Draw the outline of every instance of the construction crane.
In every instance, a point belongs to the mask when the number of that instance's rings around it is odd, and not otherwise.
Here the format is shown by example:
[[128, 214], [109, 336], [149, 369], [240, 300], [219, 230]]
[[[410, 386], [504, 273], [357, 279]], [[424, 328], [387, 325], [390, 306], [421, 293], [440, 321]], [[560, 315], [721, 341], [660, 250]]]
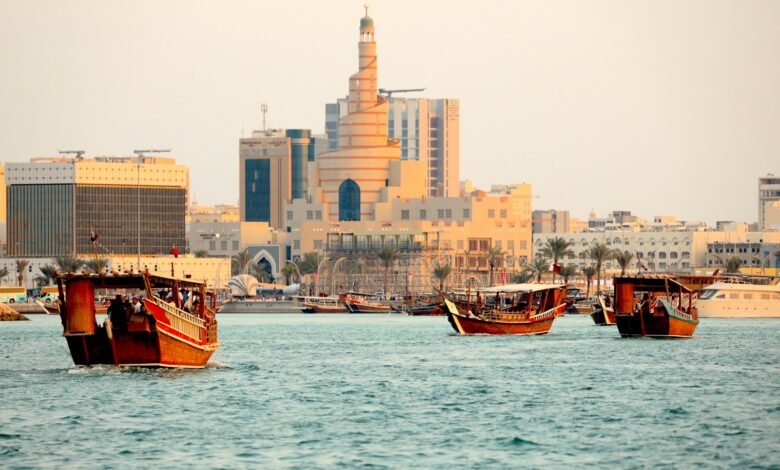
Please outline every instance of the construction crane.
[[63, 155], [74, 154], [76, 159], [81, 159], [85, 153], [85, 151], [83, 150], [58, 150], [58, 153]]
[[389, 100], [389, 98], [391, 98], [393, 93], [421, 92], [423, 91], [427, 88], [409, 89], [385, 89], [381, 88], [377, 91], [381, 94], [385, 94]]

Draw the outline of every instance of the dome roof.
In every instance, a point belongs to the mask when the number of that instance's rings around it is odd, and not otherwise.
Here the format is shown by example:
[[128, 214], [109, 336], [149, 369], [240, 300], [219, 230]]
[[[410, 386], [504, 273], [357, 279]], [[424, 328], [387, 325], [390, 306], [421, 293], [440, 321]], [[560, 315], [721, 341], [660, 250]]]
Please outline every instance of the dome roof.
[[367, 15], [362, 18], [361, 17], [360, 26], [361, 30], [366, 29], [372, 29], [374, 28], [373, 19]]
[[241, 274], [233, 277], [229, 280], [228, 285], [233, 296], [255, 296], [258, 285], [258, 282], [256, 278], [247, 274]]

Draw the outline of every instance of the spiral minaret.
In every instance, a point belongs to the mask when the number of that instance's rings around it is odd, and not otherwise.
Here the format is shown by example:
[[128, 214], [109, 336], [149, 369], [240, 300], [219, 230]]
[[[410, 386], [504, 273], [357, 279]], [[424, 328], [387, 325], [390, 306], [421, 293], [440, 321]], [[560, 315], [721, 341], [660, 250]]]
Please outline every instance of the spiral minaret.
[[380, 195], [389, 177], [389, 162], [400, 160], [400, 148], [398, 142], [388, 139], [387, 119], [388, 105], [386, 99], [378, 94], [377, 58], [373, 19], [367, 13], [360, 21], [359, 54], [359, 70], [349, 78], [348, 114], [339, 120], [339, 138], [337, 151], [321, 154], [318, 158], [320, 184], [324, 202], [328, 204], [328, 219], [333, 220], [374, 220], [373, 204], [380, 201]]

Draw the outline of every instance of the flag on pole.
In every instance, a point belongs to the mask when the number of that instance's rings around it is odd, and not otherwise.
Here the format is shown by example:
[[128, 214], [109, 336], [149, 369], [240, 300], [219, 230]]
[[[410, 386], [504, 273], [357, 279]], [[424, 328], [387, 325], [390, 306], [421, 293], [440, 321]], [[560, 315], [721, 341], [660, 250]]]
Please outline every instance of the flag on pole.
[[177, 249], [175, 244], [174, 244], [171, 250], [171, 254], [176, 258], [178, 258], [179, 253], [178, 249]]
[[558, 264], [553, 262], [552, 264], [551, 262], [550, 270], [555, 274], [561, 275], [561, 266]]
[[98, 233], [97, 232], [94, 228], [90, 228], [90, 241], [92, 244], [96, 243], [99, 237]]

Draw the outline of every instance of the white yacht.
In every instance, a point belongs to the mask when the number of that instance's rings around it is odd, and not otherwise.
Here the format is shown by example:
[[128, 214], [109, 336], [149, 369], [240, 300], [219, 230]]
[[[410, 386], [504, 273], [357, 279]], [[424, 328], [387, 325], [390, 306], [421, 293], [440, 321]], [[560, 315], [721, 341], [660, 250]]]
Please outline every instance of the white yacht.
[[780, 279], [775, 279], [768, 284], [762, 284], [739, 282], [720, 281], [703, 288], [696, 302], [696, 306], [700, 317], [744, 318], [757, 317], [773, 317], [780, 318]]

